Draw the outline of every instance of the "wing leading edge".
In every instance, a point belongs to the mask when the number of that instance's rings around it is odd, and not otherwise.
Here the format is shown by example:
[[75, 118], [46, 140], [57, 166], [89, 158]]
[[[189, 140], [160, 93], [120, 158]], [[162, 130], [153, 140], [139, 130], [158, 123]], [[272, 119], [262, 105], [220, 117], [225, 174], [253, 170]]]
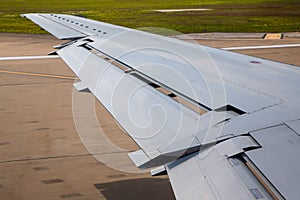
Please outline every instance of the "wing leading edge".
[[81, 80], [75, 87], [82, 91], [90, 91], [106, 108], [139, 146], [142, 149], [129, 155], [138, 167], [143, 168], [165, 166], [159, 170], [166, 169], [177, 199], [283, 199], [297, 199], [299, 195], [300, 176], [299, 172], [300, 160], [297, 154], [300, 149], [300, 130], [299, 126], [300, 110], [298, 106], [300, 75], [299, 69], [293, 66], [198, 45], [156, 35], [73, 16], [54, 14], [27, 14], [23, 15], [60, 39], [68, 39], [73, 41], [59, 47], [57, 53]]

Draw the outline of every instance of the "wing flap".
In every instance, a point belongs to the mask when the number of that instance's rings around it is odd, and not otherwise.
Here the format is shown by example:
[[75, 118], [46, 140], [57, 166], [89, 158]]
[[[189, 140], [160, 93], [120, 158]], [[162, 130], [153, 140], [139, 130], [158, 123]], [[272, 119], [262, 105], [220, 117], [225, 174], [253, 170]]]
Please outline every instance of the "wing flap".
[[[133, 75], [119, 68], [104, 58], [102, 54], [93, 52], [81, 45], [82, 41], [78, 41], [73, 44], [58, 51], [59, 56], [66, 62], [81, 81], [81, 82], [74, 85], [80, 90], [90, 90], [96, 97], [106, 108], [126, 131], [142, 149], [145, 155], [143, 155], [143, 161], [155, 159], [161, 161], [152, 163], [151, 166], [157, 166], [176, 159], [189, 147], [197, 146], [201, 145], [194, 135], [198, 131], [206, 128], [212, 114], [201, 116], [198, 114], [174, 100], [170, 97], [160, 92], [147, 83]], [[162, 156], [173, 152], [181, 152], [172, 156], [172, 160], [164, 160]], [[222, 115], [219, 120], [223, 120]]]
[[[201, 151], [175, 161], [166, 165], [166, 167], [175, 195], [177, 199], [208, 199], [267, 199], [271, 199], [270, 195], [251, 173], [243, 162], [239, 158], [234, 156], [239, 155], [239, 154], [235, 149], [227, 148], [233, 144], [240, 147], [241, 154], [243, 147], [254, 144], [248, 140], [250, 138], [243, 138], [244, 142], [240, 143], [239, 139], [234, 139], [229, 142], [225, 141], [227, 143], [220, 143], [215, 146], [204, 149]], [[224, 148], [229, 155], [235, 152], [231, 157], [224, 153]]]
[[259, 170], [263, 174], [286, 199], [297, 199], [299, 198], [300, 170], [299, 171], [300, 163], [299, 153], [300, 151], [300, 137], [297, 132], [285, 125], [281, 125], [257, 131], [251, 133], [252, 137], [263, 147], [261, 148], [246, 152], [246, 154], [253, 163]]

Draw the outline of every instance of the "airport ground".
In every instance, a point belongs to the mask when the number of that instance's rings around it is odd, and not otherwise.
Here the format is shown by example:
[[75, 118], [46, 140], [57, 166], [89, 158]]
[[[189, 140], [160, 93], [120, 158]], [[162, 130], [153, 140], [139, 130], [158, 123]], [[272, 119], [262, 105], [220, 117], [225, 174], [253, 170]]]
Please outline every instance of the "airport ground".
[[[0, 61], [0, 199], [107, 199], [111, 200], [120, 199], [175, 199], [167, 176], [151, 177], [149, 173], [131, 173], [117, 170], [99, 161], [93, 153], [89, 152], [82, 143], [75, 127], [72, 108], [73, 84], [77, 79], [60, 58], [51, 58], [53, 59]], [[0, 33], [0, 57], [39, 55], [46, 55], [53, 50], [52, 46], [62, 43], [49, 35], [36, 35]], [[127, 151], [132, 151], [138, 148], [122, 131], [102, 106], [96, 102], [96, 112], [100, 124], [109, 139], [118, 146]], [[221, 47], [286, 44], [300, 44], [300, 37], [288, 37], [281, 40], [264, 40], [260, 38], [227, 39], [229, 38], [207, 39], [197, 38], [197, 42], [208, 46]], [[300, 46], [291, 48], [280, 48], [249, 50], [240, 50], [237, 52], [300, 66], [300, 60], [299, 56]], [[104, 153], [107, 158], [124, 153], [107, 149]]]

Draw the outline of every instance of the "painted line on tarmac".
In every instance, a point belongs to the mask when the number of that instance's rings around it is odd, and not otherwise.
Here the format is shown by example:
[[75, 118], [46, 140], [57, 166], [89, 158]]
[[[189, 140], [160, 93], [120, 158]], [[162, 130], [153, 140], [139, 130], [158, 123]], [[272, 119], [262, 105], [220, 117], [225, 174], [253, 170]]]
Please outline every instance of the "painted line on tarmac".
[[0, 61], [4, 61], [17, 60], [27, 60], [42, 59], [52, 59], [61, 58], [57, 55], [51, 55], [47, 56], [18, 56], [14, 57], [16, 56], [10, 57], [0, 57]]
[[260, 46], [251, 46], [235, 47], [230, 47], [222, 48], [220, 49], [227, 50], [245, 50], [260, 49], [278, 48], [283, 48], [296, 47], [300, 47], [300, 44], [286, 44], [282, 45], [276, 45]]
[[199, 8], [201, 9], [165, 9], [155, 10], [153, 11], [160, 12], [168, 13], [171, 12], [181, 12], [196, 11], [209, 11], [213, 9]]
[[0, 70], [0, 73], [12, 74], [19, 75], [35, 76], [39, 77], [54, 78], [61, 79], [78, 80], [78, 78], [69, 76], [57, 75], [47, 74], [33, 73], [29, 72], [13, 71], [4, 70]]

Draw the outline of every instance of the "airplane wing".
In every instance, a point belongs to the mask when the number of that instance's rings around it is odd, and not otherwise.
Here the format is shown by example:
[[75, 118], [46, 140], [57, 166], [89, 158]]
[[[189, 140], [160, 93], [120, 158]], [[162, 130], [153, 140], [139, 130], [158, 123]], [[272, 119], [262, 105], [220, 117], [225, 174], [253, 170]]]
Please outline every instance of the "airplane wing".
[[106, 108], [141, 149], [128, 155], [139, 168], [154, 168], [151, 174], [156, 175], [167, 171], [176, 199], [298, 199], [300, 182], [300, 110], [299, 104], [300, 84], [300, 69], [294, 66], [253, 57], [182, 41], [79, 17], [59, 14], [26, 14], [22, 16], [31, 20], [58, 38], [70, 41], [57, 47], [57, 53], [81, 80], [74, 85], [78, 91], [90, 91]]

